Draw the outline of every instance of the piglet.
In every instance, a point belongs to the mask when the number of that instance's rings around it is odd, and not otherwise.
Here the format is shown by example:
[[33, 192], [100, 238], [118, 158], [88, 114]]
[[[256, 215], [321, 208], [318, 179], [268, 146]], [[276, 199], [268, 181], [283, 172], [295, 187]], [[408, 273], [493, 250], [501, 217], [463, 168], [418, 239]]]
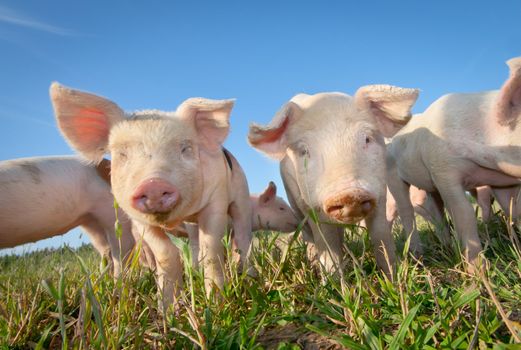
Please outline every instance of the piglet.
[[290, 204], [300, 219], [309, 218], [303, 230], [304, 238], [307, 242], [314, 243], [318, 258], [327, 271], [334, 272], [343, 264], [342, 246], [344, 229], [337, 223], [352, 224], [365, 219], [378, 265], [391, 278], [395, 257], [395, 246], [386, 217], [386, 174], [384, 137], [391, 137], [411, 118], [410, 110], [417, 98], [418, 91], [385, 85], [372, 85], [359, 88], [354, 97], [341, 93], [321, 93], [314, 95], [299, 94], [294, 97], [279, 110], [268, 125], [251, 124], [248, 137], [251, 145], [271, 157], [280, 161], [280, 170]]
[[237, 242], [242, 259], [245, 263], [251, 240], [251, 207], [246, 179], [238, 163], [230, 165], [229, 154], [221, 147], [229, 132], [229, 119], [234, 100], [213, 100], [202, 98], [191, 98], [182, 103], [174, 113], [155, 110], [145, 110], [126, 114], [114, 103], [105, 98], [65, 87], [54, 82], [49, 90], [59, 128], [70, 145], [88, 160], [97, 164], [106, 152], [112, 156], [111, 181], [113, 193], [118, 203], [134, 222], [134, 227], [144, 239], [155, 257], [159, 289], [163, 295], [163, 306], [169, 306], [182, 283], [182, 270], [179, 252], [171, 242], [164, 230], [174, 230], [183, 221], [198, 223], [199, 228], [200, 256], [205, 272], [205, 284], [208, 294], [213, 286], [222, 287], [224, 280], [223, 269], [224, 251], [221, 241], [227, 229], [228, 212], [233, 219], [233, 228], [237, 235], [244, 238]]
[[271, 180], [263, 193], [256, 195], [251, 195], [252, 211], [252, 231], [265, 230], [269, 230], [278, 231], [286, 233], [296, 230], [299, 223], [291, 208], [281, 197], [277, 196], [277, 187]]

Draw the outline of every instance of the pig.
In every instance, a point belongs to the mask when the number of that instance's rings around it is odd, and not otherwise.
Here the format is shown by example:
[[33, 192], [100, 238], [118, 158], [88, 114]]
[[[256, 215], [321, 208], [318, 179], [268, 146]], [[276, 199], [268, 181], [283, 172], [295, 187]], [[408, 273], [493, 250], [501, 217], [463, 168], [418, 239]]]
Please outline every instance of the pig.
[[271, 181], [270, 181], [267, 188], [260, 195], [252, 195], [250, 198], [252, 206], [252, 231], [265, 230], [272, 230], [287, 233], [295, 231], [299, 223], [291, 208], [281, 197], [277, 196], [277, 186]]
[[79, 225], [88, 235], [94, 247], [102, 256], [112, 260], [113, 274], [117, 277], [121, 272], [121, 262], [133, 248], [134, 240], [130, 232], [130, 222], [122, 211], [118, 209], [118, 218], [122, 228], [121, 242], [116, 238], [114, 201], [110, 187], [106, 180], [107, 175], [107, 160], [102, 160], [97, 167], [89, 165], [77, 157], [71, 156], [53, 156], [15, 159], [0, 162], [0, 248], [6, 248], [63, 234]]
[[185, 221], [198, 223], [201, 246], [199, 257], [205, 271], [205, 286], [208, 294], [214, 286], [222, 288], [224, 281], [223, 267], [224, 251], [221, 241], [226, 231], [229, 212], [233, 220], [233, 229], [237, 235], [241, 261], [246, 262], [251, 240], [251, 206], [246, 178], [240, 166], [222, 146], [229, 132], [229, 120], [234, 101], [191, 98], [185, 101], [173, 112], [150, 110], [137, 111], [126, 115], [120, 107], [106, 98], [53, 83], [50, 88], [50, 95], [59, 129], [67, 141], [87, 160], [96, 163], [107, 153], [111, 155], [111, 183], [114, 196], [121, 207], [133, 221], [133, 227], [147, 244], [155, 258], [158, 287], [163, 307], [169, 307], [182, 285], [182, 266], [178, 249], [174, 246], [165, 232], [172, 230]]
[[482, 246], [479, 239], [476, 220], [473, 208], [464, 191], [486, 185], [490, 186], [499, 198], [509, 198], [516, 194], [521, 176], [521, 129], [518, 124], [521, 113], [521, 56], [507, 61], [510, 71], [510, 76], [500, 90], [475, 93], [457, 93], [445, 95], [434, 102], [422, 113], [412, 118], [410, 122], [396, 134], [388, 148], [388, 163], [398, 175], [391, 191], [399, 206], [400, 215], [404, 214], [409, 228], [414, 226], [410, 202], [407, 190], [409, 184], [430, 192], [438, 192], [454, 223], [456, 233], [461, 241], [469, 272], [475, 271]]
[[301, 94], [295, 96], [279, 110], [268, 125], [250, 124], [248, 139], [253, 147], [270, 157], [280, 161], [280, 171], [289, 201], [299, 220], [307, 219], [303, 231], [304, 240], [313, 244], [318, 259], [327, 273], [341, 272], [343, 263], [342, 244], [344, 228], [336, 223], [351, 224], [365, 219], [378, 265], [391, 279], [395, 260], [395, 247], [390, 227], [386, 219], [386, 178], [384, 137], [392, 137], [411, 117], [410, 109], [418, 97], [418, 90], [385, 85], [370, 85], [359, 88], [354, 97], [341, 93], [321, 93], [313, 95]]

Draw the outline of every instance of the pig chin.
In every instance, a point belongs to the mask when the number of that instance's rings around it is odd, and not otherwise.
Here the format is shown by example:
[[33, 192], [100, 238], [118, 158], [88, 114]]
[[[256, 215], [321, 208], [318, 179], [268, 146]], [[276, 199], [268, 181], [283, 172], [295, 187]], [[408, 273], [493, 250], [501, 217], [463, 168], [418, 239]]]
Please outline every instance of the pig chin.
[[170, 211], [162, 212], [148, 213], [144, 213], [138, 212], [137, 215], [140, 221], [149, 225], [160, 227], [166, 229], [171, 229], [178, 226], [182, 222], [184, 218], [181, 214], [183, 207], [182, 203], [180, 203]]

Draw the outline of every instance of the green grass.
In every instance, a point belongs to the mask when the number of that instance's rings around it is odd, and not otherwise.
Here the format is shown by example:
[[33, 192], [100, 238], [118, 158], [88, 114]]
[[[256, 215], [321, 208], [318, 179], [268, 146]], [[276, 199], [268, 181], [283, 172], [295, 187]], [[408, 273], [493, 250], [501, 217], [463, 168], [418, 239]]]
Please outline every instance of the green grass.
[[[377, 269], [366, 232], [362, 228], [346, 229], [346, 246], [352, 254], [346, 255], [347, 265], [343, 278], [324, 278], [306, 259], [306, 248], [299, 238], [289, 246], [279, 243], [292, 237], [269, 233], [257, 233], [258, 243], [254, 249], [255, 264], [260, 277], [254, 279], [238, 273], [233, 262], [226, 266], [228, 281], [220, 295], [206, 298], [201, 272], [185, 267], [185, 287], [176, 307], [164, 313], [159, 311], [154, 275], [138, 264], [136, 256], [120, 280], [114, 280], [107, 268], [100, 267], [98, 254], [86, 245], [74, 251], [68, 248], [0, 258], [0, 349], [66, 349], [182, 349], [198, 347], [209, 349], [341, 349], [465, 349], [470, 348], [521, 349], [515, 342], [521, 335], [521, 259], [503, 222], [497, 220], [488, 225], [480, 225], [488, 266], [482, 277], [467, 276], [455, 247], [440, 247], [432, 229], [424, 223], [421, 227], [422, 239], [428, 248], [422, 261], [405, 255], [398, 266], [395, 281], [390, 283]], [[398, 242], [399, 249], [403, 250], [404, 242]]]

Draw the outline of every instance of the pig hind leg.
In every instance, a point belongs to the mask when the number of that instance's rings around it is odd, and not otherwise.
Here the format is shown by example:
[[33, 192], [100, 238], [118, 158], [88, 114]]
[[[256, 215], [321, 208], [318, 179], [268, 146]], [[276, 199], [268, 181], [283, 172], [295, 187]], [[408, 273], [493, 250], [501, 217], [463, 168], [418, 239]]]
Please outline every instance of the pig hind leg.
[[121, 271], [119, 264], [114, 262], [112, 258], [112, 250], [108, 238], [104, 229], [99, 221], [92, 217], [88, 217], [82, 224], [81, 227], [87, 234], [89, 236], [92, 246], [98, 251], [101, 256], [103, 266], [103, 260], [107, 259], [107, 262], [111, 264], [111, 267], [114, 277], [118, 277]]

